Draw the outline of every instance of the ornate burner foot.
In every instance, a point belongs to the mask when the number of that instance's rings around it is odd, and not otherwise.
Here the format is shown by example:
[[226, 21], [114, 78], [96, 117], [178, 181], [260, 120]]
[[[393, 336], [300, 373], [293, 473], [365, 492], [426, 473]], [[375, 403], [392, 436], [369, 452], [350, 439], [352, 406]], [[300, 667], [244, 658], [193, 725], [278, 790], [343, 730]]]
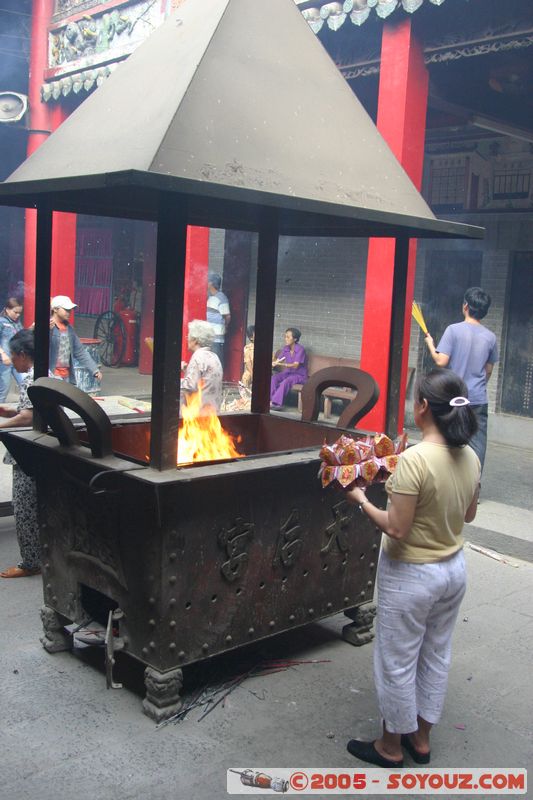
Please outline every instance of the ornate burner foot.
[[342, 632], [343, 639], [354, 646], [361, 646], [370, 642], [374, 638], [374, 634], [372, 630], [373, 621], [376, 613], [376, 607], [373, 605], [366, 606], [348, 610], [344, 612], [346, 616], [353, 620], [353, 622], [344, 626]]
[[163, 672], [147, 667], [145, 671], [145, 678], [146, 696], [143, 702], [143, 712], [157, 722], [167, 719], [178, 712], [182, 704], [180, 693], [183, 683], [183, 675], [182, 670], [178, 668]]
[[43, 605], [40, 612], [44, 631], [44, 635], [40, 639], [45, 650], [50, 653], [72, 650], [72, 638], [69, 634], [65, 632], [64, 627], [69, 621], [68, 619], [59, 614], [51, 607]]

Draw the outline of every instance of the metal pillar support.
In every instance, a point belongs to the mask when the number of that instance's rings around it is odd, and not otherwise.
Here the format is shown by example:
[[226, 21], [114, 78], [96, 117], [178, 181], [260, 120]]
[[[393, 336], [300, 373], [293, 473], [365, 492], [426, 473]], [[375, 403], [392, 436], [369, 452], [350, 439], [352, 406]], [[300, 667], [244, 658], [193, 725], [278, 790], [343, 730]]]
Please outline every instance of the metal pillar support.
[[242, 375], [243, 367], [243, 347], [246, 341], [246, 328], [251, 265], [253, 234], [247, 231], [238, 231], [228, 230], [225, 235], [224, 256], [224, 270], [223, 291], [228, 297], [230, 303], [231, 325], [226, 333], [225, 350], [224, 375], [225, 379], [231, 381], [238, 381]]
[[[409, 262], [409, 238], [402, 237], [396, 240], [393, 276], [391, 316], [386, 404], [385, 431], [392, 438], [397, 435], [400, 429], [400, 404], [405, 401], [405, 389], [402, 383], [403, 342], [404, 336], [406, 297]], [[403, 405], [402, 407], [402, 428], [403, 426]]]
[[182, 325], [185, 275], [187, 228], [187, 211], [184, 201], [174, 195], [161, 195], [158, 219], [154, 320], [154, 342], [150, 460], [151, 466], [161, 471], [176, 468], [179, 419], [179, 373], [182, 345]]
[[277, 212], [266, 213], [263, 224], [259, 232], [258, 245], [258, 265], [256, 313], [255, 325], [253, 385], [251, 407], [252, 412], [268, 413], [270, 406], [270, 379], [271, 371], [277, 272], [279, 238]]
[[[36, 267], [36, 280], [35, 284], [37, 299], [35, 309], [35, 343], [34, 374], [35, 378], [47, 377], [49, 368], [50, 302], [52, 247], [53, 225], [53, 215], [49, 205], [40, 205], [37, 210], [36, 246], [34, 255]], [[37, 412], [33, 412], [33, 427], [35, 431], [44, 432], [48, 429]]]

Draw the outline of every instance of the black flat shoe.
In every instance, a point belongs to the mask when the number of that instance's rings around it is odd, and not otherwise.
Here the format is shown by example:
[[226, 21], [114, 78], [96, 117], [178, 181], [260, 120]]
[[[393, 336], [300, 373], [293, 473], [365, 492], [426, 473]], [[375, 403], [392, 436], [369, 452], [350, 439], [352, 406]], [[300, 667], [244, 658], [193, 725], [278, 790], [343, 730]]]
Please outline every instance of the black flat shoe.
[[415, 763], [420, 764], [426, 764], [430, 763], [430, 759], [431, 755], [430, 752], [426, 753], [422, 753], [417, 750], [412, 743], [408, 735], [401, 735], [401, 744], [403, 748], [407, 751], [412, 758]]
[[384, 757], [376, 750], [374, 742], [365, 742], [353, 739], [348, 742], [347, 747], [348, 752], [360, 760], [381, 767], [391, 769], [400, 768], [404, 766], [403, 759], [397, 761], [388, 759]]

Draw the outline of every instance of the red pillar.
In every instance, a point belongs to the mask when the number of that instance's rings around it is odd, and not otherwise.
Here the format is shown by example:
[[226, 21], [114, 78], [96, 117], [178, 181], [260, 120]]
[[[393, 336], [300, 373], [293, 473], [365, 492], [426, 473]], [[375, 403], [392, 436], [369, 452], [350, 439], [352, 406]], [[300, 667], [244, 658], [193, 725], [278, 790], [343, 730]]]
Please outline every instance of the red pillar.
[[[41, 101], [40, 89], [47, 62], [48, 35], [47, 27], [53, 13], [53, 0], [33, 0], [31, 34], [31, 44], [29, 82], [29, 94], [30, 130], [28, 138], [27, 155], [31, 155], [46, 139], [51, 131], [50, 111], [47, 105]], [[25, 236], [24, 273], [25, 295], [24, 299], [25, 309], [24, 319], [27, 326], [34, 321], [35, 307], [35, 271], [36, 225], [37, 216], [35, 210], [29, 209], [26, 212]]]
[[[59, 104], [52, 106], [42, 102], [40, 91], [44, 72], [47, 66], [48, 27], [53, 11], [53, 0], [34, 0], [32, 18], [29, 92], [30, 122], [31, 126], [28, 140], [27, 155], [30, 156], [63, 121], [68, 115]], [[76, 218], [74, 214], [54, 213], [53, 218], [52, 262], [52, 277], [51, 288], [52, 294], [64, 294], [74, 297], [75, 291]], [[25, 325], [34, 321], [35, 293], [36, 211], [28, 209], [26, 213], [25, 237], [24, 272], [25, 296]]]
[[[53, 217], [52, 242], [52, 258], [51, 291], [52, 296], [59, 294], [70, 296], [76, 303], [75, 292], [76, 252], [76, 232], [77, 218], [75, 214], [60, 212], [54, 212]], [[69, 115], [60, 104], [54, 104], [50, 114], [52, 131], [56, 130]]]
[[[189, 226], [187, 234], [185, 290], [182, 326], [183, 326], [182, 360], [190, 361], [190, 354], [187, 347], [188, 322], [194, 319], [206, 319], [207, 282], [209, 251], [209, 228]], [[146, 337], [153, 337], [154, 323], [156, 240], [156, 227], [152, 226], [144, 244], [143, 289], [139, 366], [140, 374], [152, 374], [152, 352], [146, 343]], [[179, 364], [177, 366], [177, 376], [179, 373]]]
[[[424, 155], [428, 86], [428, 73], [424, 63], [422, 47], [413, 34], [411, 20], [407, 19], [397, 24], [385, 23], [383, 28], [378, 107], [377, 127], [393, 152], [417, 188], [421, 188]], [[380, 399], [372, 411], [359, 423], [359, 427], [379, 431], [384, 430], [389, 361], [389, 345], [395, 241], [391, 239], [370, 239], [368, 252], [361, 357], [361, 368], [372, 374], [380, 386]], [[403, 428], [405, 393], [409, 351], [411, 302], [413, 298], [416, 254], [416, 240], [410, 242], [402, 367], [402, 389], [399, 400], [398, 427]]]
[[188, 323], [194, 319], [206, 320], [207, 284], [209, 258], [209, 228], [189, 226], [187, 233], [185, 286], [183, 316], [182, 343], [182, 360], [190, 361], [191, 354], [188, 349], [187, 343], [188, 335]]

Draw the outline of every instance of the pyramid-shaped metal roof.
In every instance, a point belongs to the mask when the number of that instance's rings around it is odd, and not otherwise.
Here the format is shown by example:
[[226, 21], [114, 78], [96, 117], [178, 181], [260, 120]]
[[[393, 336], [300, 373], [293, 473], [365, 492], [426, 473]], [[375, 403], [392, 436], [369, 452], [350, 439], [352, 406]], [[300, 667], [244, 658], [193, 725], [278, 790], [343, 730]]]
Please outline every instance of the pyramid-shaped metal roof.
[[156, 196], [161, 190], [183, 193], [188, 199], [190, 223], [250, 227], [257, 221], [257, 209], [269, 206], [284, 209], [281, 232], [304, 233], [312, 226], [306, 215], [311, 214], [315, 233], [392, 235], [409, 227], [410, 236], [480, 235], [477, 229], [437, 220], [291, 0], [187, 0], [0, 187], [0, 203], [32, 205], [47, 196], [56, 209], [152, 218], [158, 213]]

